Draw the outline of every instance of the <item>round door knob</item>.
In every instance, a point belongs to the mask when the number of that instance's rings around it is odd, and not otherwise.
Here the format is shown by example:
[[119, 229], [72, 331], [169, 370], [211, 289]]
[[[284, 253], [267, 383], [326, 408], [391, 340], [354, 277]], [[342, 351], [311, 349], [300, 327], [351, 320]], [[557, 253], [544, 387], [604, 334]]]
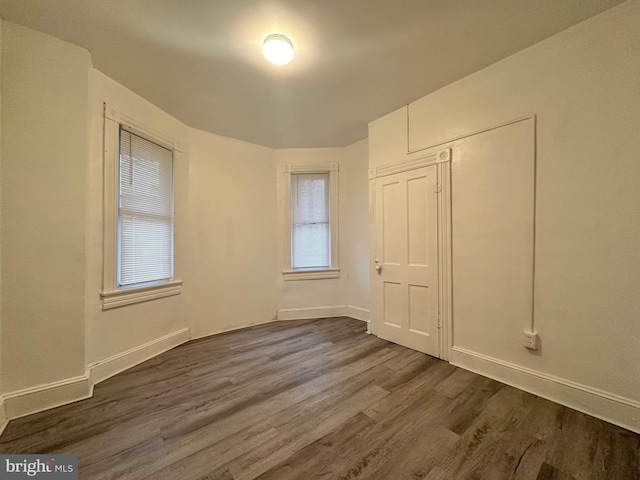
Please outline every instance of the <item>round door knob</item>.
[[381, 265], [377, 265], [376, 264], [375, 269], [377, 272], [381, 272], [382, 271], [382, 267]]

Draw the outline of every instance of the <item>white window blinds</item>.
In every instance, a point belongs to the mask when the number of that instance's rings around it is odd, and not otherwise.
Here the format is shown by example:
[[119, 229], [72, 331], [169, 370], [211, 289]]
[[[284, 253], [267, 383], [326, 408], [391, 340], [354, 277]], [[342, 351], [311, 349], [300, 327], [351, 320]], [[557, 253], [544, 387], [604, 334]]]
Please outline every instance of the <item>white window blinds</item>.
[[329, 173], [318, 173], [308, 174], [292, 174], [291, 179], [292, 265], [292, 269], [309, 268], [329, 268], [331, 264], [330, 202], [329, 179]]
[[122, 129], [120, 136], [118, 243], [118, 282], [120, 286], [128, 286], [150, 282], [171, 279], [173, 275], [173, 160], [172, 151]]

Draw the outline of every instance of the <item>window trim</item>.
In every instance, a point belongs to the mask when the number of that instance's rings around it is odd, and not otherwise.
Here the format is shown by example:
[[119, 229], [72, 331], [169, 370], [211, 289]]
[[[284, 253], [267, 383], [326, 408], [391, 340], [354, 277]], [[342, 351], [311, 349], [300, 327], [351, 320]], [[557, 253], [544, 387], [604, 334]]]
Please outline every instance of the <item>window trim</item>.
[[[286, 165], [284, 175], [284, 242], [284, 265], [283, 276], [285, 281], [298, 280], [333, 279], [340, 277], [338, 242], [339, 236], [339, 198], [338, 181], [339, 163], [334, 162], [323, 164], [297, 165]], [[330, 210], [331, 254], [331, 264], [329, 268], [304, 268], [292, 269], [291, 252], [292, 243], [291, 238], [292, 234], [291, 223], [291, 174], [316, 173], [329, 174]]]
[[174, 204], [176, 199], [175, 182], [176, 163], [180, 161], [181, 150], [180, 143], [137, 121], [105, 103], [104, 107], [103, 194], [103, 282], [101, 296], [103, 310], [180, 294], [183, 283], [179, 276], [178, 264], [175, 260], [176, 247], [175, 238], [175, 219], [174, 223], [174, 241], [173, 248], [174, 270], [172, 279], [131, 286], [118, 286], [118, 225], [119, 157], [120, 127], [132, 133], [171, 150], [173, 154], [174, 186]]

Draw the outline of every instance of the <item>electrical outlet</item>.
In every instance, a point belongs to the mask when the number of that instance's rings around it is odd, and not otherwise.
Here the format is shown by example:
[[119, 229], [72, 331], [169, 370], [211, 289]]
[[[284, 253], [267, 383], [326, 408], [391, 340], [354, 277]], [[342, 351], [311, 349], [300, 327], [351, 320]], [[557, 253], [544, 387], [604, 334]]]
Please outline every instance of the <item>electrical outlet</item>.
[[525, 336], [524, 341], [525, 339], [524, 346], [527, 348], [533, 350], [537, 350], [538, 348], [538, 337], [537, 333], [529, 332], [525, 331], [524, 334]]

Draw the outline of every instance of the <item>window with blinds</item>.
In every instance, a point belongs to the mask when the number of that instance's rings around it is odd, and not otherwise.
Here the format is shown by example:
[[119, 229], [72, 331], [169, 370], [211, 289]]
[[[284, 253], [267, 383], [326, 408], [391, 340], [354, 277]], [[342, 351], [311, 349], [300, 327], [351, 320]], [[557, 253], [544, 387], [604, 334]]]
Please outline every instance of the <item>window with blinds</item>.
[[118, 247], [118, 286], [131, 286], [172, 279], [173, 273], [173, 154], [170, 150], [120, 128], [119, 176]]
[[291, 263], [292, 269], [317, 268], [329, 268], [331, 264], [330, 192], [329, 173], [302, 173], [291, 175]]

